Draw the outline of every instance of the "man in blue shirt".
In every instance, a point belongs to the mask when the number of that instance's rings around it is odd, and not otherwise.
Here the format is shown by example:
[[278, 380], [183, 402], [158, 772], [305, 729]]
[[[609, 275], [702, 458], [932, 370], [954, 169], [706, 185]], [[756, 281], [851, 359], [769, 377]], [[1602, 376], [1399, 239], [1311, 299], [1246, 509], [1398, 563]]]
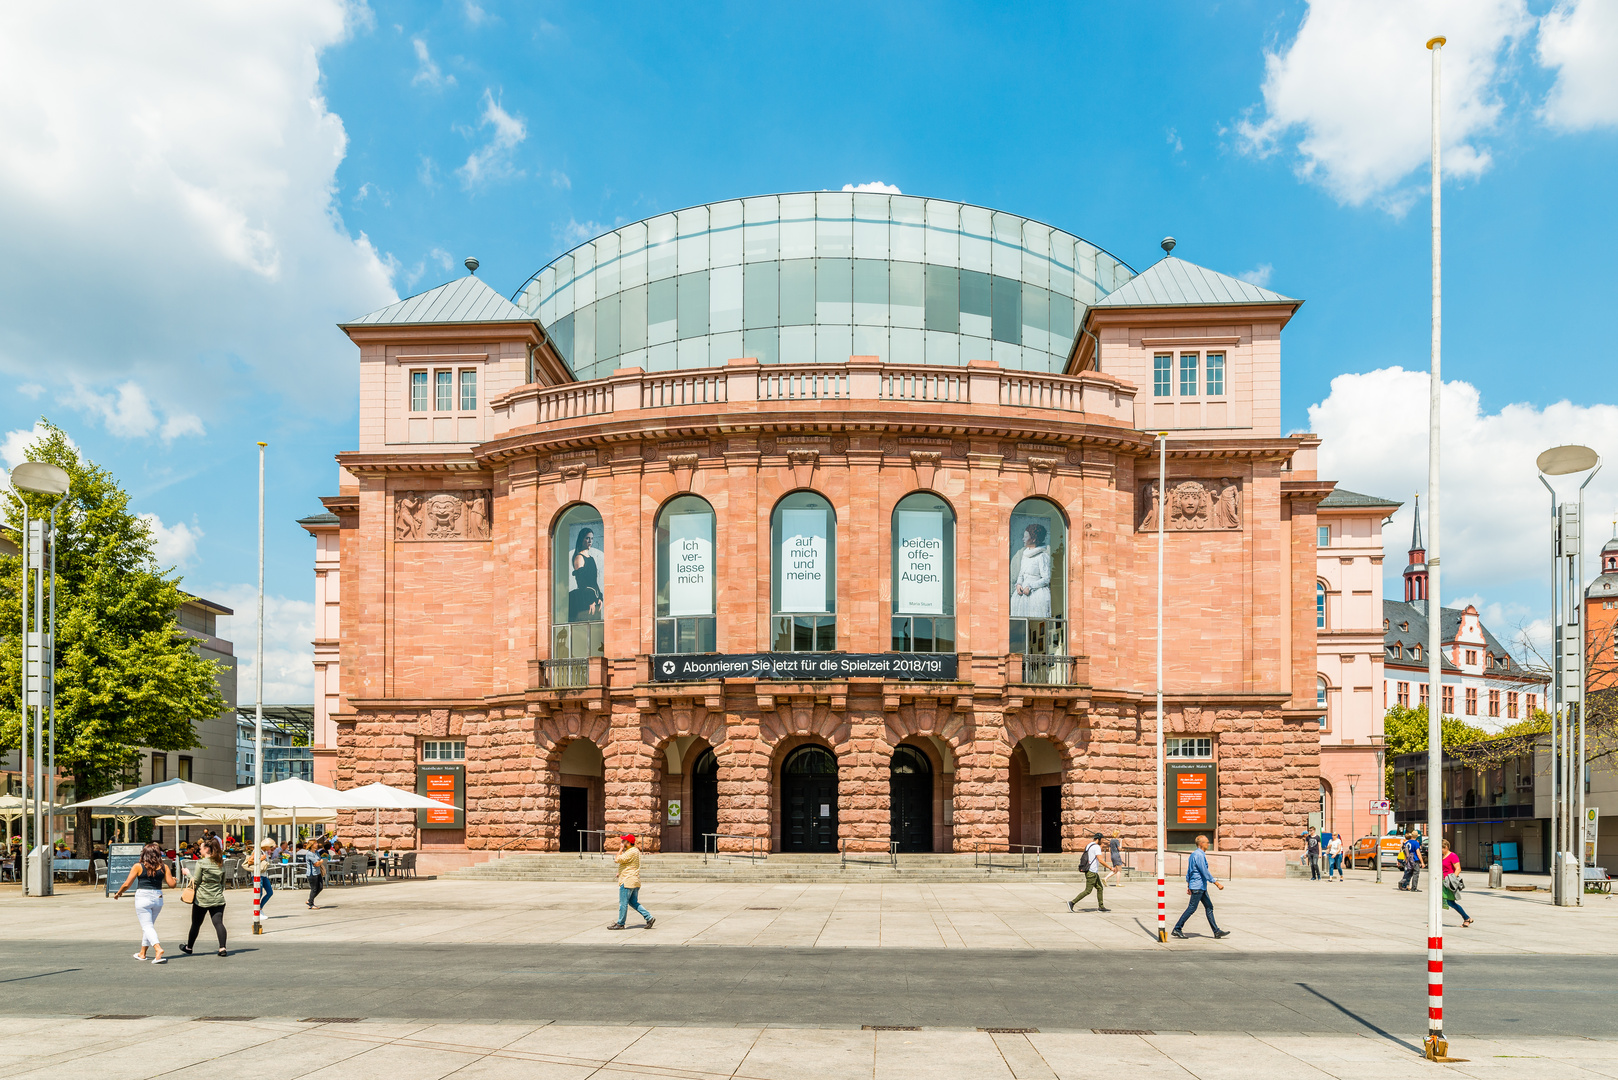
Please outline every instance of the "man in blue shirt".
[[1228, 936], [1230, 932], [1219, 930], [1214, 917], [1213, 907], [1207, 891], [1210, 883], [1222, 891], [1223, 885], [1215, 879], [1211, 872], [1206, 856], [1206, 851], [1209, 841], [1207, 835], [1197, 835], [1196, 848], [1190, 855], [1187, 870], [1187, 892], [1191, 899], [1189, 904], [1172, 931], [1174, 937], [1184, 939], [1183, 926], [1200, 904], [1205, 908], [1209, 924], [1216, 939]]
[[1421, 837], [1415, 830], [1411, 828], [1403, 845], [1405, 871], [1398, 889], [1402, 891], [1410, 891], [1419, 892], [1419, 875], [1424, 866]]

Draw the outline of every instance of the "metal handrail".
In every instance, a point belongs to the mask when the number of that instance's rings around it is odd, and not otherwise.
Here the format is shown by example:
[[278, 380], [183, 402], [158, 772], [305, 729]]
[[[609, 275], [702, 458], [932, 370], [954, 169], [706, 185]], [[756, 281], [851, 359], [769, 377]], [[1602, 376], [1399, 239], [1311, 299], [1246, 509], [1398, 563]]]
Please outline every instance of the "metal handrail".
[[[578, 857], [582, 860], [586, 854], [605, 855], [605, 838], [608, 833], [605, 829], [591, 830], [581, 829], [577, 831], [579, 835], [579, 846]], [[597, 836], [601, 838], [598, 847], [595, 851], [589, 851], [587, 836]]]
[[[720, 857], [744, 859], [754, 862], [767, 860], [769, 853], [768, 837], [746, 836], [732, 834], [704, 833], [700, 835], [704, 864], [709, 863], [710, 854], [716, 862]], [[720, 851], [718, 845], [720, 840], [736, 841], [747, 846], [744, 850]]]
[[[980, 841], [974, 844], [974, 867], [992, 871], [997, 869], [1014, 870], [1025, 870], [1030, 869], [1028, 858], [1030, 851], [1035, 856], [1032, 869], [1039, 870], [1042, 845], [1013, 844], [997, 845], [993, 843]], [[1005, 854], [1016, 857], [1017, 861], [1014, 865], [1009, 859], [1005, 864], [997, 864], [994, 860], [995, 854]]]
[[[1165, 850], [1165, 877], [1184, 877], [1190, 852], [1177, 850]], [[1210, 869], [1214, 869], [1213, 859], [1226, 859], [1226, 869], [1220, 880], [1226, 880], [1234, 878], [1234, 860], [1231, 854], [1210, 851], [1205, 853], [1210, 862]], [[1147, 864], [1142, 872], [1150, 875], [1155, 869], [1155, 853], [1151, 851], [1124, 852], [1124, 860], [1127, 865], [1133, 856], [1140, 856]], [[1176, 859], [1176, 865], [1171, 869], [1169, 862], [1170, 858]]]
[[1023, 653], [1022, 658], [1023, 674], [1022, 683], [1028, 685], [1076, 686], [1077, 657], [1070, 656]]
[[543, 664], [547, 679], [546, 685], [551, 688], [560, 688], [583, 687], [589, 685], [589, 658], [584, 658], [546, 659]]
[[877, 865], [889, 865], [894, 869], [898, 869], [898, 861], [897, 857], [899, 842], [891, 840], [888, 843], [888, 853], [886, 858], [850, 858], [847, 846], [849, 839], [845, 837], [840, 839], [840, 866], [845, 866], [850, 864]]

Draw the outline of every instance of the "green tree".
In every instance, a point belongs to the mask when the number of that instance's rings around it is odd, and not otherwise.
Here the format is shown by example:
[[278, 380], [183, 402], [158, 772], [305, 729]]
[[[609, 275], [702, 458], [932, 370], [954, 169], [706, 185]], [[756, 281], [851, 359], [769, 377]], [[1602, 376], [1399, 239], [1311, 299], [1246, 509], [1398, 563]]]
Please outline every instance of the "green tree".
[[[228, 706], [218, 688], [216, 663], [201, 657], [179, 627], [175, 616], [184, 598], [176, 572], [156, 566], [150, 526], [129, 510], [128, 497], [108, 471], [83, 458], [61, 430], [43, 420], [46, 435], [27, 449], [29, 459], [57, 464], [71, 476], [70, 490], [57, 510], [56, 764], [71, 776], [77, 800], [110, 792], [139, 765], [141, 747], [167, 751], [198, 747], [193, 722], [219, 714]], [[0, 555], [0, 724], [0, 749], [16, 748], [20, 735], [21, 558]], [[32, 515], [49, 516], [52, 498], [5, 491], [0, 516], [14, 537], [21, 526], [24, 499]], [[75, 855], [89, 856], [91, 812], [81, 808], [75, 823]]]
[[[1395, 804], [1399, 803], [1399, 792], [1394, 783], [1393, 762], [1396, 755], [1423, 752], [1428, 749], [1428, 706], [1424, 703], [1414, 707], [1396, 705], [1387, 710], [1384, 720], [1385, 760], [1386, 773], [1384, 790]], [[1443, 749], [1451, 753], [1488, 738], [1488, 733], [1453, 716], [1442, 716], [1440, 722], [1440, 732]]]

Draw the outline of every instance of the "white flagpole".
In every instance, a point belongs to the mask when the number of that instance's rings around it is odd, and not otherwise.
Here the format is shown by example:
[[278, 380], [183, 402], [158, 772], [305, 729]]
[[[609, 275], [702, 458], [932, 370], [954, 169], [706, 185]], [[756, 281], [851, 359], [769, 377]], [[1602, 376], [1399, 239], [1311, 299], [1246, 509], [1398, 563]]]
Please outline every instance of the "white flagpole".
[[263, 688], [264, 640], [264, 467], [266, 442], [258, 441], [258, 567], [257, 634], [255, 661], [255, 791], [254, 843], [256, 847], [253, 889], [253, 934], [263, 934], [261, 909], [262, 861], [264, 829], [263, 794]]
[[1441, 175], [1440, 160], [1441, 50], [1447, 39], [1440, 36], [1426, 42], [1431, 54], [1431, 239], [1432, 251], [1431, 348], [1428, 493], [1429, 509], [1428, 597], [1427, 601], [1429, 688], [1427, 775], [1428, 1029], [1424, 1056], [1434, 1060], [1447, 1058], [1447, 1044], [1443, 1036], [1442, 865], [1442, 647], [1443, 643], [1440, 577], [1440, 432], [1442, 381], [1441, 370]]
[[1164, 733], [1164, 575], [1165, 523], [1168, 507], [1166, 485], [1166, 432], [1160, 432], [1158, 437], [1159, 455], [1159, 475], [1157, 511], [1156, 714], [1156, 792], [1157, 810], [1156, 865], [1158, 940], [1167, 943], [1165, 895], [1166, 831]]

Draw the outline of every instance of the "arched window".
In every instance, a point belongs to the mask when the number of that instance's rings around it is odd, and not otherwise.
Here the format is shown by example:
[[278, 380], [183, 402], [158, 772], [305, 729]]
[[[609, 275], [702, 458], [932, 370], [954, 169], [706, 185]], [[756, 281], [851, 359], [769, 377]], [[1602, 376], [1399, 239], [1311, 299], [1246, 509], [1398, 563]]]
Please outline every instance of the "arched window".
[[558, 518], [553, 533], [552, 660], [585, 658], [604, 654], [605, 563], [603, 522], [597, 510], [588, 504], [578, 504], [569, 508]]
[[1319, 726], [1323, 729], [1328, 728], [1328, 682], [1324, 676], [1317, 676], [1317, 708], [1324, 710], [1319, 719]]
[[1316, 592], [1316, 606], [1317, 628], [1326, 628], [1326, 600], [1327, 592], [1325, 584], [1317, 581]]
[[774, 651], [834, 651], [836, 646], [836, 518], [829, 501], [814, 492], [796, 491], [780, 500], [773, 511], [771, 533], [771, 593], [772, 603], [771, 646]]
[[934, 494], [922, 492], [909, 495], [900, 500], [893, 511], [891, 542], [892, 561], [891, 640], [895, 652], [955, 652], [954, 604], [955, 516], [950, 504]]
[[657, 518], [655, 535], [657, 566], [655, 650], [659, 653], [703, 653], [716, 651], [716, 628], [715, 515], [710, 503], [696, 495], [681, 495], [664, 505]]
[[1010, 652], [1024, 654], [1024, 680], [1031, 682], [1053, 681], [1040, 675], [1043, 667], [1029, 656], [1066, 656], [1065, 614], [1066, 550], [1066, 522], [1059, 509], [1051, 501], [1029, 497], [1015, 506], [1010, 521], [1009, 579], [1010, 603]]

